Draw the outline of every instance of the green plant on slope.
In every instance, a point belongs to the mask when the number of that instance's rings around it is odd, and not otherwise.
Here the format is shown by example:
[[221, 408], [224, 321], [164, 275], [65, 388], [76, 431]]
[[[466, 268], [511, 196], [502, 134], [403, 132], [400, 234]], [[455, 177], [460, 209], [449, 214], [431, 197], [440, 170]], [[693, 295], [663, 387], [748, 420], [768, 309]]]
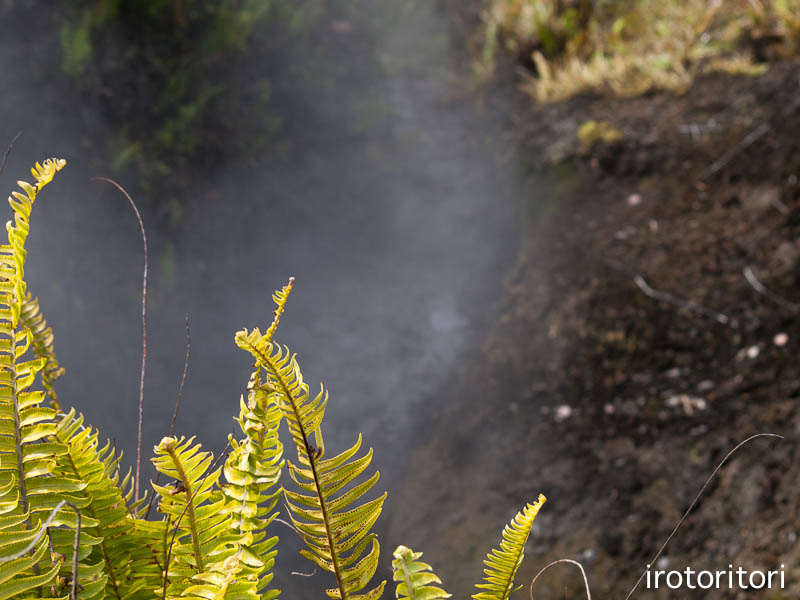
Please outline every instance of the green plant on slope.
[[[370, 500], [363, 499], [379, 479], [378, 472], [361, 478], [371, 464], [372, 449], [359, 455], [362, 439], [337, 456], [326, 458], [321, 428], [328, 397], [323, 387], [312, 397], [293, 353], [272, 341], [294, 281], [272, 296], [277, 306], [273, 321], [263, 334], [257, 329], [236, 333], [236, 343], [256, 359], [237, 419], [241, 437], [229, 436], [229, 454], [215, 458], [191, 438], [164, 437], [154, 449], [153, 465], [173, 483], [152, 485], [158, 516], [148, 520], [144, 499], [134, 497], [133, 477], [120, 469], [122, 456], [72, 409], [64, 412], [56, 400], [53, 383], [63, 372], [55, 357], [52, 333], [40, 313], [38, 301], [27, 292], [24, 276], [25, 247], [33, 205], [40, 191], [66, 163], [52, 158], [33, 168], [34, 184], [18, 182], [23, 191], [9, 198], [15, 219], [7, 225], [8, 244], [0, 246], [0, 600], [15, 598], [109, 599], [274, 600], [280, 593], [271, 587], [278, 539], [266, 531], [277, 515], [276, 504], [283, 498], [294, 527], [308, 547], [300, 552], [320, 568], [331, 573], [336, 584], [325, 592], [334, 600], [378, 600], [386, 583], [372, 584], [381, 549], [372, 527], [380, 514], [386, 493]], [[485, 582], [474, 600], [506, 600], [514, 589], [514, 580], [534, 518], [545, 498], [527, 506], [504, 530], [500, 548], [488, 555]], [[420, 555], [400, 545], [393, 564], [398, 599], [435, 600], [450, 598], [428, 565], [419, 561]], [[279, 428], [285, 422], [297, 451], [297, 462], [284, 461]], [[46, 392], [31, 390], [38, 380], [51, 399], [45, 407]], [[285, 465], [291, 481], [280, 484]]]
[[699, 73], [721, 71], [743, 74], [761, 74], [765, 68], [761, 61], [792, 57], [800, 46], [800, 24], [798, 0], [575, 0], [564, 2], [545, 0], [487, 0], [483, 11], [484, 37], [481, 70], [491, 71], [500, 46], [514, 55], [536, 75], [525, 85], [528, 92], [541, 102], [559, 101], [583, 92], [607, 93], [624, 96], [638, 95], [654, 89], [684, 92]]

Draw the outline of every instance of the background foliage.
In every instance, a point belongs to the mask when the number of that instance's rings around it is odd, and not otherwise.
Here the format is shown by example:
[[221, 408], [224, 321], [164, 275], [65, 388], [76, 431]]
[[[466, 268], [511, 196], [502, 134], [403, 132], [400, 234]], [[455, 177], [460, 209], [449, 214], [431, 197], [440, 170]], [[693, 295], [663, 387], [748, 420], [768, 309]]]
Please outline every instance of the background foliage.
[[761, 72], [758, 65], [766, 61], [794, 55], [800, 41], [800, 6], [797, 0], [680, 0], [489, 0], [483, 15], [485, 38], [481, 68], [491, 70], [499, 50], [510, 51], [535, 77], [528, 85], [529, 92], [540, 101], [555, 101], [584, 91], [607, 92], [622, 95], [637, 95], [656, 88], [684, 91], [698, 72], [717, 69], [736, 72]]

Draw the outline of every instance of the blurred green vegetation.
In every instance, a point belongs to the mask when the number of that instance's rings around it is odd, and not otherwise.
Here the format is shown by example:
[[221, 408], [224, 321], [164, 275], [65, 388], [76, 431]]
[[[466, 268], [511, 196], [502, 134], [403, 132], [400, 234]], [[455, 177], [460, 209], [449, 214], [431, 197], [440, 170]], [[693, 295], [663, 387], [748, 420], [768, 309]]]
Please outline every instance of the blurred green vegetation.
[[586, 91], [622, 95], [638, 95], [657, 88], [683, 92], [698, 73], [717, 70], [741, 73], [760, 73], [765, 62], [795, 55], [800, 45], [800, 0], [486, 0], [483, 15], [483, 51], [477, 66], [482, 77], [492, 72], [500, 50], [516, 55], [520, 63], [533, 73], [527, 89], [539, 101], [556, 101]]
[[252, 51], [255, 30], [291, 32], [314, 21], [316, 2], [282, 0], [74, 0], [64, 6], [57, 22], [62, 74], [70, 79], [88, 106], [110, 121], [116, 136], [106, 141], [105, 158], [118, 171], [132, 166], [145, 186], [154, 178], [169, 175], [183, 163], [212, 162], [232, 152], [227, 132], [233, 129], [252, 134], [234, 141], [243, 149], [262, 152], [282, 125], [281, 112], [272, 105], [273, 72], [266, 63], [260, 73], [248, 73], [242, 65], [248, 53]]
[[603, 121], [588, 120], [582, 124], [578, 130], [577, 135], [583, 151], [588, 152], [598, 145], [605, 145], [612, 144], [622, 139], [622, 133], [607, 122]]

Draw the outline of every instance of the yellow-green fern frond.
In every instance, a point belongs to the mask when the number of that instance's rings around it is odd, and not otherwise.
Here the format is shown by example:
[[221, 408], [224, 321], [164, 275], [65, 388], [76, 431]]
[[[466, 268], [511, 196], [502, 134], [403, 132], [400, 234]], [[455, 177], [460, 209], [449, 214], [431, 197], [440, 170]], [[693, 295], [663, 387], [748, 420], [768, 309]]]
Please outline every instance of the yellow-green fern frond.
[[[70, 502], [79, 510], [86, 508], [86, 498], [81, 494], [87, 484], [56, 469], [58, 458], [65, 447], [53, 440], [57, 427], [54, 408], [42, 406], [45, 392], [30, 389], [45, 368], [47, 360], [43, 357], [30, 357], [29, 351], [34, 342], [34, 334], [20, 319], [26, 295], [24, 269], [29, 222], [33, 205], [40, 191], [65, 164], [62, 160], [52, 159], [37, 164], [32, 171], [36, 183], [17, 182], [23, 192], [12, 192], [9, 201], [15, 218], [7, 223], [8, 243], [0, 246], [0, 512], [8, 511], [3, 522], [3, 537], [5, 542], [0, 550], [0, 562], [7, 558], [14, 567], [14, 574], [0, 585], [0, 597], [40, 597], [44, 586], [58, 588], [58, 582], [70, 576], [71, 567], [63, 557], [72, 557], [77, 516], [73, 509], [63, 507], [62, 501]], [[81, 536], [78, 555], [87, 583], [86, 597], [92, 597], [104, 584], [101, 573], [89, 558], [99, 538], [87, 533]], [[41, 555], [39, 545], [23, 556], [17, 556], [33, 539], [41, 543], [44, 538], [54, 551]], [[54, 515], [44, 536], [44, 524], [57, 506], [62, 506]], [[98, 524], [87, 516], [85, 522], [90, 528]]]
[[151, 600], [162, 597], [165, 566], [167, 562], [168, 547], [171, 539], [172, 531], [169, 520], [151, 521], [135, 518], [132, 521], [135, 538], [139, 544], [136, 552], [131, 555], [129, 566], [131, 575], [130, 587], [126, 589], [127, 595], [122, 598], [126, 600]]
[[489, 590], [472, 595], [475, 600], [507, 600], [510, 594], [518, 588], [514, 588], [514, 580], [515, 576], [524, 556], [524, 546], [528, 539], [533, 522], [539, 510], [546, 500], [544, 496], [540, 494], [538, 499], [535, 503], [526, 505], [503, 530], [500, 549], [493, 549], [488, 555], [485, 561], [484, 579], [485, 583], [477, 584], [477, 588]]
[[22, 328], [30, 330], [32, 337], [32, 346], [35, 358], [45, 358], [45, 365], [41, 373], [43, 386], [50, 397], [52, 407], [59, 411], [57, 396], [53, 386], [54, 382], [64, 374], [64, 368], [60, 366], [55, 356], [54, 347], [54, 339], [52, 330], [41, 315], [38, 299], [27, 293], [23, 302], [20, 318]]
[[419, 561], [423, 552], [415, 552], [409, 548], [401, 545], [393, 553], [394, 559], [392, 563], [394, 581], [398, 582], [396, 588], [396, 597], [400, 600], [444, 600], [451, 597], [451, 594], [432, 584], [442, 584], [441, 580], [432, 570], [430, 564]]
[[[130, 516], [119, 485], [119, 476], [117, 468], [119, 458], [108, 443], [101, 447], [98, 434], [94, 429], [83, 426], [83, 418], [72, 410], [61, 418], [54, 438], [65, 448], [58, 455], [55, 472], [83, 482], [88, 486], [75, 494], [84, 498], [82, 532], [100, 540], [91, 550], [86, 565], [101, 565], [103, 573], [103, 586], [99, 590], [105, 598], [120, 600], [133, 597], [140, 586], [139, 579], [145, 580], [147, 573], [133, 573], [130, 566], [136, 560], [145, 560], [151, 557], [145, 538], [139, 535]], [[151, 589], [158, 585], [158, 580], [151, 581]], [[82, 564], [79, 573], [84, 573]], [[81, 585], [85, 585], [81, 575]]]
[[153, 488], [161, 497], [158, 504], [158, 510], [167, 517], [175, 537], [169, 553], [167, 598], [176, 598], [182, 595], [191, 584], [192, 578], [205, 572], [210, 565], [225, 560], [237, 550], [232, 545], [241, 538], [231, 529], [229, 516], [226, 510], [227, 501], [217, 487], [222, 467], [208, 473], [213, 458], [210, 453], [200, 451], [200, 444], [194, 444], [194, 439], [165, 437], [155, 449], [156, 456], [151, 460], [158, 471], [175, 482], [164, 486], [153, 484]]
[[272, 511], [280, 494], [280, 489], [274, 489], [280, 478], [283, 465], [283, 446], [280, 441], [278, 431], [282, 418], [281, 410], [270, 398], [271, 391], [260, 382], [261, 368], [256, 368], [248, 384], [248, 401], [240, 400], [240, 414], [236, 421], [245, 436], [240, 442], [229, 436], [232, 448], [225, 463], [224, 473], [227, 484], [222, 489], [231, 502], [229, 509], [233, 518], [232, 526], [243, 533], [257, 531], [266, 527], [276, 516]]
[[[278, 485], [284, 464], [283, 458], [283, 447], [277, 434], [282, 417], [279, 409], [270, 398], [270, 392], [261, 382], [261, 369], [255, 368], [248, 385], [248, 401], [240, 400], [240, 415], [236, 420], [246, 438], [238, 441], [230, 437], [231, 450], [225, 463], [224, 473], [227, 483], [222, 489], [229, 502], [226, 509], [231, 517], [231, 527], [240, 534], [239, 551], [236, 556], [256, 556], [260, 559], [257, 565], [233, 563], [240, 574], [236, 577], [240, 582], [245, 580], [253, 583], [253, 597], [274, 598], [279, 595], [279, 590], [266, 590], [273, 577], [272, 571], [277, 553], [277, 536], [267, 537], [266, 529], [277, 515], [275, 508], [282, 491]], [[213, 576], [214, 585], [231, 585], [225, 578]]]
[[257, 366], [263, 369], [268, 387], [274, 394], [287, 423], [297, 450], [298, 464], [289, 463], [289, 474], [301, 492], [294, 492], [283, 488], [293, 525], [301, 534], [308, 548], [300, 552], [319, 567], [334, 574], [337, 586], [325, 591], [333, 600], [375, 600], [381, 596], [386, 581], [364, 593], [377, 569], [379, 551], [377, 536], [369, 530], [380, 514], [386, 494], [362, 504], [357, 504], [379, 479], [379, 473], [375, 473], [365, 481], [351, 486], [355, 479], [370, 466], [372, 449], [360, 458], [354, 459], [362, 444], [360, 435], [356, 444], [336, 457], [324, 459], [325, 452], [320, 427], [327, 402], [327, 393], [322, 387], [316, 396], [311, 396], [295, 358], [287, 349], [275, 344], [257, 329], [251, 332], [243, 331], [236, 335], [236, 343], [255, 357]]
[[31, 168], [31, 172], [36, 182], [37, 189], [39, 190], [52, 180], [56, 172], [60, 171], [66, 164], [65, 159], [51, 158], [52, 159], [47, 159], [41, 164], [37, 162], [34, 167]]
[[63, 159], [46, 159], [43, 164], [38, 163], [30, 170], [36, 180], [34, 185], [18, 180], [18, 184], [26, 194], [14, 191], [8, 200], [14, 212], [14, 222], [9, 221], [6, 226], [8, 233], [9, 245], [0, 247], [1, 262], [0, 276], [5, 278], [13, 291], [10, 307], [12, 328], [16, 329], [21, 309], [25, 296], [24, 266], [26, 251], [24, 247], [29, 231], [29, 220], [33, 204], [40, 190], [51, 181], [55, 173], [63, 168], [66, 163]]

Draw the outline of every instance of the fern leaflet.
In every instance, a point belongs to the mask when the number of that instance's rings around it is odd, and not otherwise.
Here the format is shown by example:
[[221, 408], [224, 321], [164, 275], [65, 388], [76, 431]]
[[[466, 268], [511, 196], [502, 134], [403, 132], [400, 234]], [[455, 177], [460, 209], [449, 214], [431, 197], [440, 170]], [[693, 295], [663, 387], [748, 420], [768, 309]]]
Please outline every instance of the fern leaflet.
[[20, 318], [22, 328], [30, 331], [32, 336], [32, 345], [35, 358], [45, 358], [45, 365], [41, 372], [42, 384], [51, 400], [51, 406], [58, 411], [60, 409], [56, 393], [53, 387], [53, 383], [64, 374], [64, 368], [60, 366], [55, 356], [52, 330], [41, 315], [38, 299], [27, 293], [23, 303]]
[[400, 600], [444, 600], [453, 596], [442, 589], [432, 584], [441, 584], [441, 580], [433, 571], [429, 564], [419, 561], [423, 553], [414, 551], [407, 547], [400, 545], [393, 554], [394, 558], [392, 563], [393, 569], [393, 579], [397, 582], [396, 597]]
[[535, 518], [546, 499], [541, 493], [535, 503], [526, 505], [503, 530], [500, 549], [493, 549], [488, 555], [485, 561], [484, 579], [485, 583], [477, 584], [476, 588], [489, 590], [472, 595], [474, 600], [507, 600], [511, 593], [520, 588], [514, 588], [514, 579], [518, 569], [524, 557], [524, 546], [529, 536]]

